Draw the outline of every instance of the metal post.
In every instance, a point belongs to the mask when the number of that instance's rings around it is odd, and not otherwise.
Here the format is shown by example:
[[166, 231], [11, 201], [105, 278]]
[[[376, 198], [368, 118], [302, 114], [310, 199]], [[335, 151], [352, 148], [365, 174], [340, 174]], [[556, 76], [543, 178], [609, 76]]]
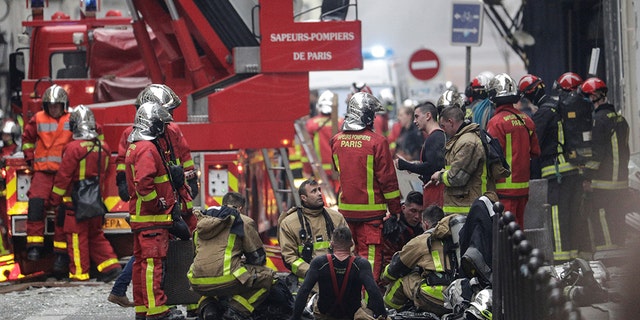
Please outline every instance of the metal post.
[[466, 67], [465, 82], [463, 88], [467, 88], [466, 87], [470, 82], [471, 56], [471, 46], [466, 46]]

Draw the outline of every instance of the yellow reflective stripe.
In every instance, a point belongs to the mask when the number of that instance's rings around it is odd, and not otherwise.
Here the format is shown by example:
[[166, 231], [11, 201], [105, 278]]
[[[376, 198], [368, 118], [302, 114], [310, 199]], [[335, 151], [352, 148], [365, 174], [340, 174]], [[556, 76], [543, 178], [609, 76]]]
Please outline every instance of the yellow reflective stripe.
[[386, 265], [383, 271], [383, 275], [382, 277], [390, 280], [393, 281], [397, 280], [397, 278], [393, 276], [388, 273], [388, 269], [389, 265]]
[[153, 180], [155, 184], [158, 184], [170, 181], [169, 178], [168, 174], [164, 174], [164, 175], [156, 177], [155, 176]]
[[86, 176], [86, 158], [84, 159], [82, 159], [79, 164], [79, 180], [84, 180]]
[[203, 277], [193, 278], [193, 271], [190, 269], [187, 274], [187, 278], [189, 279], [190, 283], [198, 285], [211, 285], [227, 283], [233, 281], [238, 277], [249, 271], [244, 267], [239, 267], [235, 272], [220, 276], [216, 277]]
[[130, 221], [133, 222], [139, 223], [156, 222], [168, 222], [172, 221], [171, 216], [167, 214], [153, 215], [139, 215], [137, 214], [130, 217]]
[[592, 188], [597, 189], [605, 189], [612, 190], [623, 189], [627, 189], [628, 187], [628, 181], [616, 181], [596, 180], [592, 180], [591, 184]]
[[157, 192], [154, 190], [149, 193], [150, 194], [144, 195], [142, 195], [138, 193], [138, 198], [145, 202], [150, 201], [156, 198], [157, 196]]
[[58, 249], [62, 249], [66, 250], [67, 248], [67, 242], [65, 241], [53, 241], [53, 247]]
[[369, 245], [368, 246], [368, 254], [367, 258], [369, 262], [371, 265], [372, 270], [374, 270], [374, 266], [376, 253], [376, 245], [371, 244]]
[[371, 204], [375, 203], [375, 194], [373, 189], [374, 181], [374, 160], [373, 155], [367, 155], [367, 158], [366, 163], [367, 161], [366, 170], [366, 188], [368, 196], [368, 203]]
[[446, 213], [450, 213], [465, 214], [465, 215], [469, 213], [470, 207], [468, 206], [443, 206], [443, 211]]
[[394, 282], [389, 290], [389, 291], [384, 297], [384, 302], [389, 306], [395, 309], [400, 309], [404, 305], [400, 305], [393, 303], [393, 297], [397, 291], [401, 288], [402, 284], [402, 279], [398, 279], [398, 280]]
[[[557, 170], [555, 165], [556, 164], [543, 167], [541, 171], [543, 177], [551, 176], [556, 174], [556, 170], [559, 173], [571, 171], [577, 169], [577, 167], [576, 167], [570, 163], [566, 162], [562, 162], [560, 159], [557, 161], [562, 163], [557, 164]], [[561, 159], [565, 158], [561, 155], [557, 158], [563, 158]]]
[[[232, 233], [230, 233], [228, 238], [227, 245], [225, 249], [225, 253], [223, 259], [224, 259], [223, 266], [223, 275], [226, 275], [231, 273], [231, 259], [233, 255], [233, 248], [235, 244], [236, 236], [236, 234]], [[234, 220], [235, 220], [233, 216], [232, 217], [232, 225]]]
[[58, 187], [56, 186], [55, 186], [52, 188], [52, 192], [57, 195], [62, 196], [66, 193], [66, 190]]
[[323, 169], [326, 170], [331, 170], [332, 168], [332, 164], [328, 163], [327, 165], [327, 163], [323, 163], [322, 166]]
[[556, 256], [557, 255], [561, 255], [562, 253], [562, 242], [559, 221], [558, 206], [554, 204], [551, 208], [552, 217], [552, 221], [554, 241], [554, 260]]
[[347, 204], [339, 203], [339, 208], [344, 210], [353, 211], [372, 211], [385, 210], [387, 209], [386, 204]]
[[[612, 178], [613, 182], [618, 180], [619, 172], [619, 168], [620, 162], [618, 144], [617, 132], [614, 130], [611, 138], [612, 152], [612, 157], [613, 167]], [[625, 166], [627, 165], [625, 162]]]
[[126, 170], [126, 165], [123, 163], [119, 164], [117, 164], [116, 169], [118, 171], [122, 171]]
[[73, 263], [75, 267], [75, 273], [69, 273], [69, 278], [81, 280], [88, 280], [89, 278], [88, 269], [87, 272], [83, 272], [81, 261], [81, 257], [79, 239], [79, 233], [72, 233], [72, 243], [73, 259]]
[[191, 167], [189, 166], [194, 166], [194, 162], [193, 159], [192, 159], [185, 161], [182, 166], [184, 167], [182, 168]]
[[42, 244], [44, 241], [44, 237], [42, 236], [27, 236], [27, 243], [30, 244]]
[[442, 173], [440, 178], [441, 180], [445, 185], [450, 187], [451, 185], [448, 178], [448, 174], [451, 168], [451, 166], [449, 165], [445, 165], [445, 171]]
[[430, 286], [423, 282], [420, 287], [421, 291], [422, 291], [426, 294], [439, 300], [444, 301], [444, 297], [442, 292], [444, 288], [445, 287], [440, 285], [434, 286]]
[[267, 291], [265, 288], [261, 288], [248, 299], [246, 299], [243, 297], [239, 295], [235, 295], [231, 298], [243, 306], [247, 310], [252, 313], [254, 310], [253, 304]]
[[606, 217], [606, 213], [604, 208], [599, 208], [599, 218], [603, 234], [605, 245], [606, 246], [612, 246], [613, 242], [612, 244], [611, 236]]
[[119, 263], [118, 259], [114, 258], [110, 258], [112, 259], [108, 259], [101, 263], [96, 267], [99, 272], [101, 272], [106, 268], [115, 264], [117, 264]]
[[33, 143], [24, 143], [22, 148], [23, 150], [24, 152], [24, 150], [33, 149], [35, 148], [35, 144]]
[[528, 182], [524, 182], [516, 183], [512, 182], [496, 183], [496, 189], [522, 189], [529, 188], [529, 182], [527, 181]]
[[431, 253], [435, 268], [437, 272], [442, 272], [444, 271], [443, 264], [438, 251], [437, 250], [433, 250]]
[[298, 270], [300, 265], [301, 265], [306, 262], [301, 258], [299, 258], [293, 262], [291, 266], [292, 270], [291, 269], [292, 273], [296, 274]]
[[593, 170], [598, 170], [600, 165], [600, 162], [596, 161], [588, 161], [585, 165], [586, 168]]
[[400, 197], [400, 191], [398, 190], [390, 192], [386, 193], [383, 194], [383, 195], [385, 199], [391, 199], [395, 198]]
[[146, 313], [148, 309], [147, 308], [147, 307], [143, 305], [139, 306], [137, 304], [134, 308], [135, 312], [138, 313]]
[[64, 202], [72, 202], [72, 197], [63, 197], [62, 200]]
[[156, 306], [156, 298], [154, 292], [154, 268], [155, 264], [153, 258], [146, 258], [147, 266], [145, 273], [145, 282], [144, 284], [148, 299], [148, 306], [147, 315], [154, 315], [163, 313], [167, 311], [168, 307], [163, 305], [159, 306]]
[[328, 249], [330, 246], [330, 241], [318, 241], [320, 242], [316, 242], [313, 244], [313, 248], [314, 250], [323, 249]]

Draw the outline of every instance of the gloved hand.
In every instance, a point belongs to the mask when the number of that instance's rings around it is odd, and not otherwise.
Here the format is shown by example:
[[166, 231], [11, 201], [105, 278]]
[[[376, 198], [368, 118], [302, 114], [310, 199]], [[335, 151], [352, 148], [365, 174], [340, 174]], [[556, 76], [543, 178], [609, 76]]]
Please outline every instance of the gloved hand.
[[393, 214], [383, 222], [383, 229], [382, 233], [384, 238], [395, 242], [398, 240], [402, 231], [402, 227], [398, 219], [398, 215]]
[[189, 240], [191, 236], [191, 233], [188, 226], [182, 217], [178, 203], [173, 208], [171, 213], [173, 221], [173, 224], [169, 230], [169, 232], [177, 238], [181, 240]]
[[199, 191], [198, 180], [197, 176], [187, 180], [189, 186], [191, 190], [191, 195], [192, 199], [195, 199], [197, 196]]
[[184, 187], [185, 178], [184, 169], [180, 166], [176, 165], [173, 165], [169, 166], [169, 171], [171, 176], [171, 180], [175, 189], [178, 190]]
[[121, 171], [117, 173], [116, 177], [116, 181], [118, 189], [118, 193], [121, 200], [126, 202], [130, 200], [130, 196], [128, 192], [128, 185], [127, 187], [125, 172]]

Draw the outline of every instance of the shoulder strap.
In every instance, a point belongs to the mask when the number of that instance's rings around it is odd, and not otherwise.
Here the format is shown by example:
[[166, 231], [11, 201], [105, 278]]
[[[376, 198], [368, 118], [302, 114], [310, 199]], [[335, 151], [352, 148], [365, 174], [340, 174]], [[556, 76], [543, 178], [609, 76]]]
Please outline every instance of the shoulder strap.
[[323, 213], [322, 211], [325, 221], [325, 222], [327, 234], [328, 237], [331, 238], [332, 234], [335, 229], [335, 227], [331, 218], [325, 208], [323, 208]]
[[337, 278], [332, 260], [332, 254], [327, 254], [328, 263], [330, 268], [330, 273], [332, 280], [333, 287], [334, 293], [336, 297], [336, 304], [332, 308], [330, 313], [331, 315], [337, 306], [343, 309], [342, 303], [344, 294], [345, 293], [351, 267], [356, 257], [352, 256], [349, 257], [347, 266], [343, 280], [339, 289], [338, 288]]
[[311, 232], [312, 230], [309, 224], [309, 222], [304, 216], [302, 212], [302, 208], [298, 207], [297, 209], [297, 213], [299, 221], [301, 228], [300, 233], [300, 237], [303, 242], [303, 243], [308, 241], [311, 242], [313, 241]]

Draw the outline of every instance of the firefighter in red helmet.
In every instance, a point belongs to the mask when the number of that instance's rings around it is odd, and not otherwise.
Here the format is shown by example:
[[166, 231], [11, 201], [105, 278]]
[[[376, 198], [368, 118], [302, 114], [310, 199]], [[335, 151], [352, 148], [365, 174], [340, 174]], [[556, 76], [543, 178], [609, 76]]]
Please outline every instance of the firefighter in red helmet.
[[[42, 97], [43, 110], [36, 113], [25, 127], [23, 135], [23, 148], [24, 156], [28, 166], [33, 168], [34, 172], [28, 193], [27, 248], [27, 260], [36, 261], [42, 257], [44, 248], [45, 212], [53, 185], [55, 175], [61, 164], [63, 147], [72, 140], [72, 133], [69, 126], [69, 116], [67, 112], [69, 104], [67, 92], [61, 87], [54, 84], [45, 90]], [[54, 272], [61, 275], [65, 273], [68, 267], [67, 243], [63, 230], [64, 216], [56, 216], [53, 243], [53, 250], [56, 254], [56, 259], [54, 263]]]
[[399, 186], [392, 157], [387, 140], [379, 133], [373, 130], [374, 120], [376, 113], [382, 106], [378, 99], [369, 93], [359, 92], [352, 96], [348, 105], [342, 131], [331, 139], [331, 144], [333, 155], [333, 164], [339, 173], [341, 189], [338, 206], [339, 210], [344, 216], [353, 234], [357, 254], [367, 258], [373, 265], [374, 278], [378, 279], [381, 273], [382, 261], [382, 221], [388, 209], [393, 214], [399, 215], [401, 211]]
[[595, 112], [593, 119], [594, 123], [592, 132], [593, 146], [593, 156], [585, 165], [585, 191], [592, 191], [592, 210], [590, 218], [593, 229], [593, 241], [597, 250], [608, 249], [624, 246], [625, 240], [625, 215], [628, 209], [623, 205], [628, 197], [628, 164], [630, 155], [629, 142], [629, 126], [625, 118], [617, 112], [614, 106], [608, 102], [607, 97], [608, 89], [604, 81], [598, 78], [589, 78], [580, 86], [582, 94], [594, 104]]

